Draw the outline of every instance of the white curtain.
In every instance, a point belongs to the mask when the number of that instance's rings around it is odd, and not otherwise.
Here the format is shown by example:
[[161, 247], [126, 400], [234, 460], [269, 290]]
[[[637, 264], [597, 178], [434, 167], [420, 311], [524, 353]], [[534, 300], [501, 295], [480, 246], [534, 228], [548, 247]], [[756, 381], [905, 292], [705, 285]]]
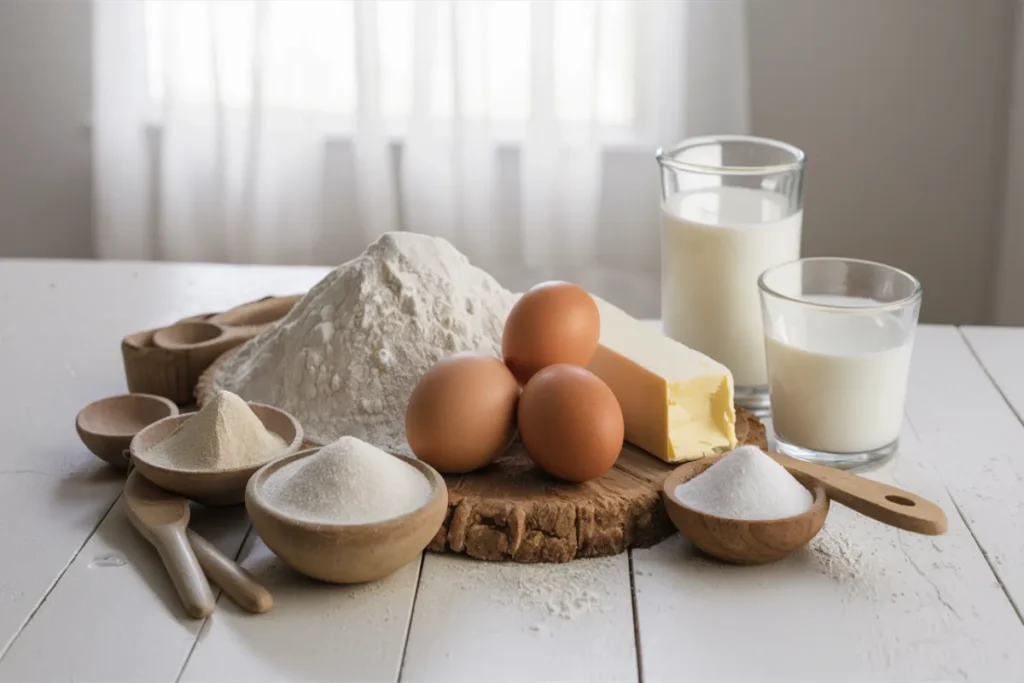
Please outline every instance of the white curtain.
[[[594, 263], [602, 197], [620, 199], [604, 180], [609, 148], [652, 156], [655, 148], [689, 134], [742, 131], [747, 127], [745, 17], [740, 0], [709, 2], [601, 0], [549, 2], [420, 0], [153, 2], [96, 1], [95, 12], [94, 106], [95, 230], [97, 252], [101, 257], [284, 263], [335, 263], [354, 255], [379, 233], [400, 229], [443, 235], [483, 264], [516, 261], [530, 268]], [[656, 202], [657, 177], [652, 157], [650, 184]], [[622, 202], [651, 200], [623, 191]], [[622, 240], [630, 240], [629, 226], [622, 226]]]

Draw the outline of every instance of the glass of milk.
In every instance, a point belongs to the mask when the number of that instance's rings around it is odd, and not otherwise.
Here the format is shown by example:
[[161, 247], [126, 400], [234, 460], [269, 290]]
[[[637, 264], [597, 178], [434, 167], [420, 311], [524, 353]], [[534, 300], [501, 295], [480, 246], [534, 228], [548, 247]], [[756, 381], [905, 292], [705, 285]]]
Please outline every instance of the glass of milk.
[[662, 213], [661, 312], [666, 335], [711, 357], [728, 367], [734, 376], [737, 403], [757, 414], [767, 414], [769, 399], [763, 333], [757, 279], [767, 267], [800, 258], [805, 154], [791, 144], [752, 136], [722, 135], [689, 139], [669, 149], [657, 150], [662, 182]]
[[922, 296], [921, 285], [913, 276], [897, 268], [867, 261], [838, 258], [806, 258], [768, 268], [759, 279], [763, 316], [773, 425], [779, 451], [798, 458], [845, 469], [873, 465], [896, 453], [903, 417], [913, 342]]

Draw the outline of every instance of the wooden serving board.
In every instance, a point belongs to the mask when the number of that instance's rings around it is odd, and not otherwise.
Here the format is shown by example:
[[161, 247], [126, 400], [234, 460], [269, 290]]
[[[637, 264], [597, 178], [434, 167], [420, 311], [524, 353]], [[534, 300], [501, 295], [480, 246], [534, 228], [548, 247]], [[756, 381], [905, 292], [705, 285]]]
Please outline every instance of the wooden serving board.
[[[445, 475], [450, 498], [445, 519], [428, 550], [457, 553], [488, 561], [512, 561], [524, 563], [566, 562], [578, 557], [612, 556], [631, 548], [649, 547], [675, 533], [661, 498], [661, 486], [668, 473], [676, 468], [627, 443], [612, 469], [600, 478], [581, 484], [564, 483], [549, 476], [530, 462], [521, 443], [516, 440], [507, 452], [486, 468], [463, 475]], [[741, 444], [752, 444], [767, 450], [766, 427], [751, 414], [737, 407], [737, 436]], [[209, 367], [197, 383], [196, 398], [200, 406], [213, 397], [213, 373], [235, 350], [230, 350]]]
[[[491, 466], [468, 474], [444, 476], [449, 490], [449, 508], [444, 522], [428, 549], [440, 552], [455, 552], [490, 561], [543, 562], [566, 562], [575, 558], [614, 555], [631, 548], [650, 547], [675, 532], [660, 496], [664, 479], [674, 467], [627, 443], [612, 469], [602, 477], [583, 484], [564, 483], [547, 475], [527, 458], [523, 447], [518, 441]], [[737, 408], [737, 435], [741, 444], [753, 444], [767, 450], [766, 429], [753, 415]]]

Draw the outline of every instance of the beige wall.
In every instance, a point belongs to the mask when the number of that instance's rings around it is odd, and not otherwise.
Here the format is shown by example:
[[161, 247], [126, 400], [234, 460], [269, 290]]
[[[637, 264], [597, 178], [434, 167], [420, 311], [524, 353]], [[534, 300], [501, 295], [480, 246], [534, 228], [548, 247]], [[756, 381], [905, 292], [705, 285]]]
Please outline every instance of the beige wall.
[[[839, 254], [882, 260], [909, 269], [925, 282], [924, 320], [946, 322], [984, 322], [990, 320], [1002, 197], [1014, 0], [751, 0], [749, 12], [752, 124], [754, 133], [783, 138], [803, 147], [809, 154], [804, 250], [808, 255]], [[86, 128], [90, 105], [89, 2], [25, 2], [0, 0], [0, 256], [89, 256], [90, 166]], [[607, 171], [606, 180], [628, 182], [649, 173], [651, 193], [635, 193], [638, 206], [604, 207], [603, 231], [622, 226], [639, 232], [632, 251], [618, 256], [630, 272], [657, 273], [656, 207], [657, 175], [648, 152], [635, 159], [622, 159]], [[648, 314], [657, 308], [646, 305], [635, 313]]]
[[91, 166], [87, 128], [90, 111], [91, 49], [90, 35], [91, 11], [90, 2], [32, 2], [1, 0], [0, 5], [0, 256], [91, 257]]
[[808, 152], [804, 252], [809, 255], [841, 255], [880, 260], [905, 268], [922, 279], [925, 291], [922, 317], [930, 321], [968, 323], [989, 321], [1001, 200], [1013, 17], [1013, 0], [754, 0], [749, 8], [753, 125], [754, 133], [784, 138]]

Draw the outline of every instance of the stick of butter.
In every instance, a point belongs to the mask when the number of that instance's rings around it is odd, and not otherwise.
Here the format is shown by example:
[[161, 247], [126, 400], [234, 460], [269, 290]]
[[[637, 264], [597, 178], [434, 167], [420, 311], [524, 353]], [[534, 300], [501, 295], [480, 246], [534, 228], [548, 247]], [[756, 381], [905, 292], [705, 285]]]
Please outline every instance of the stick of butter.
[[731, 449], [736, 446], [733, 376], [725, 366], [700, 353], [664, 336], [651, 327], [596, 296], [591, 295], [599, 308], [601, 321], [599, 346], [588, 368], [611, 388], [620, 403], [625, 423], [625, 439], [668, 463], [692, 460]]

